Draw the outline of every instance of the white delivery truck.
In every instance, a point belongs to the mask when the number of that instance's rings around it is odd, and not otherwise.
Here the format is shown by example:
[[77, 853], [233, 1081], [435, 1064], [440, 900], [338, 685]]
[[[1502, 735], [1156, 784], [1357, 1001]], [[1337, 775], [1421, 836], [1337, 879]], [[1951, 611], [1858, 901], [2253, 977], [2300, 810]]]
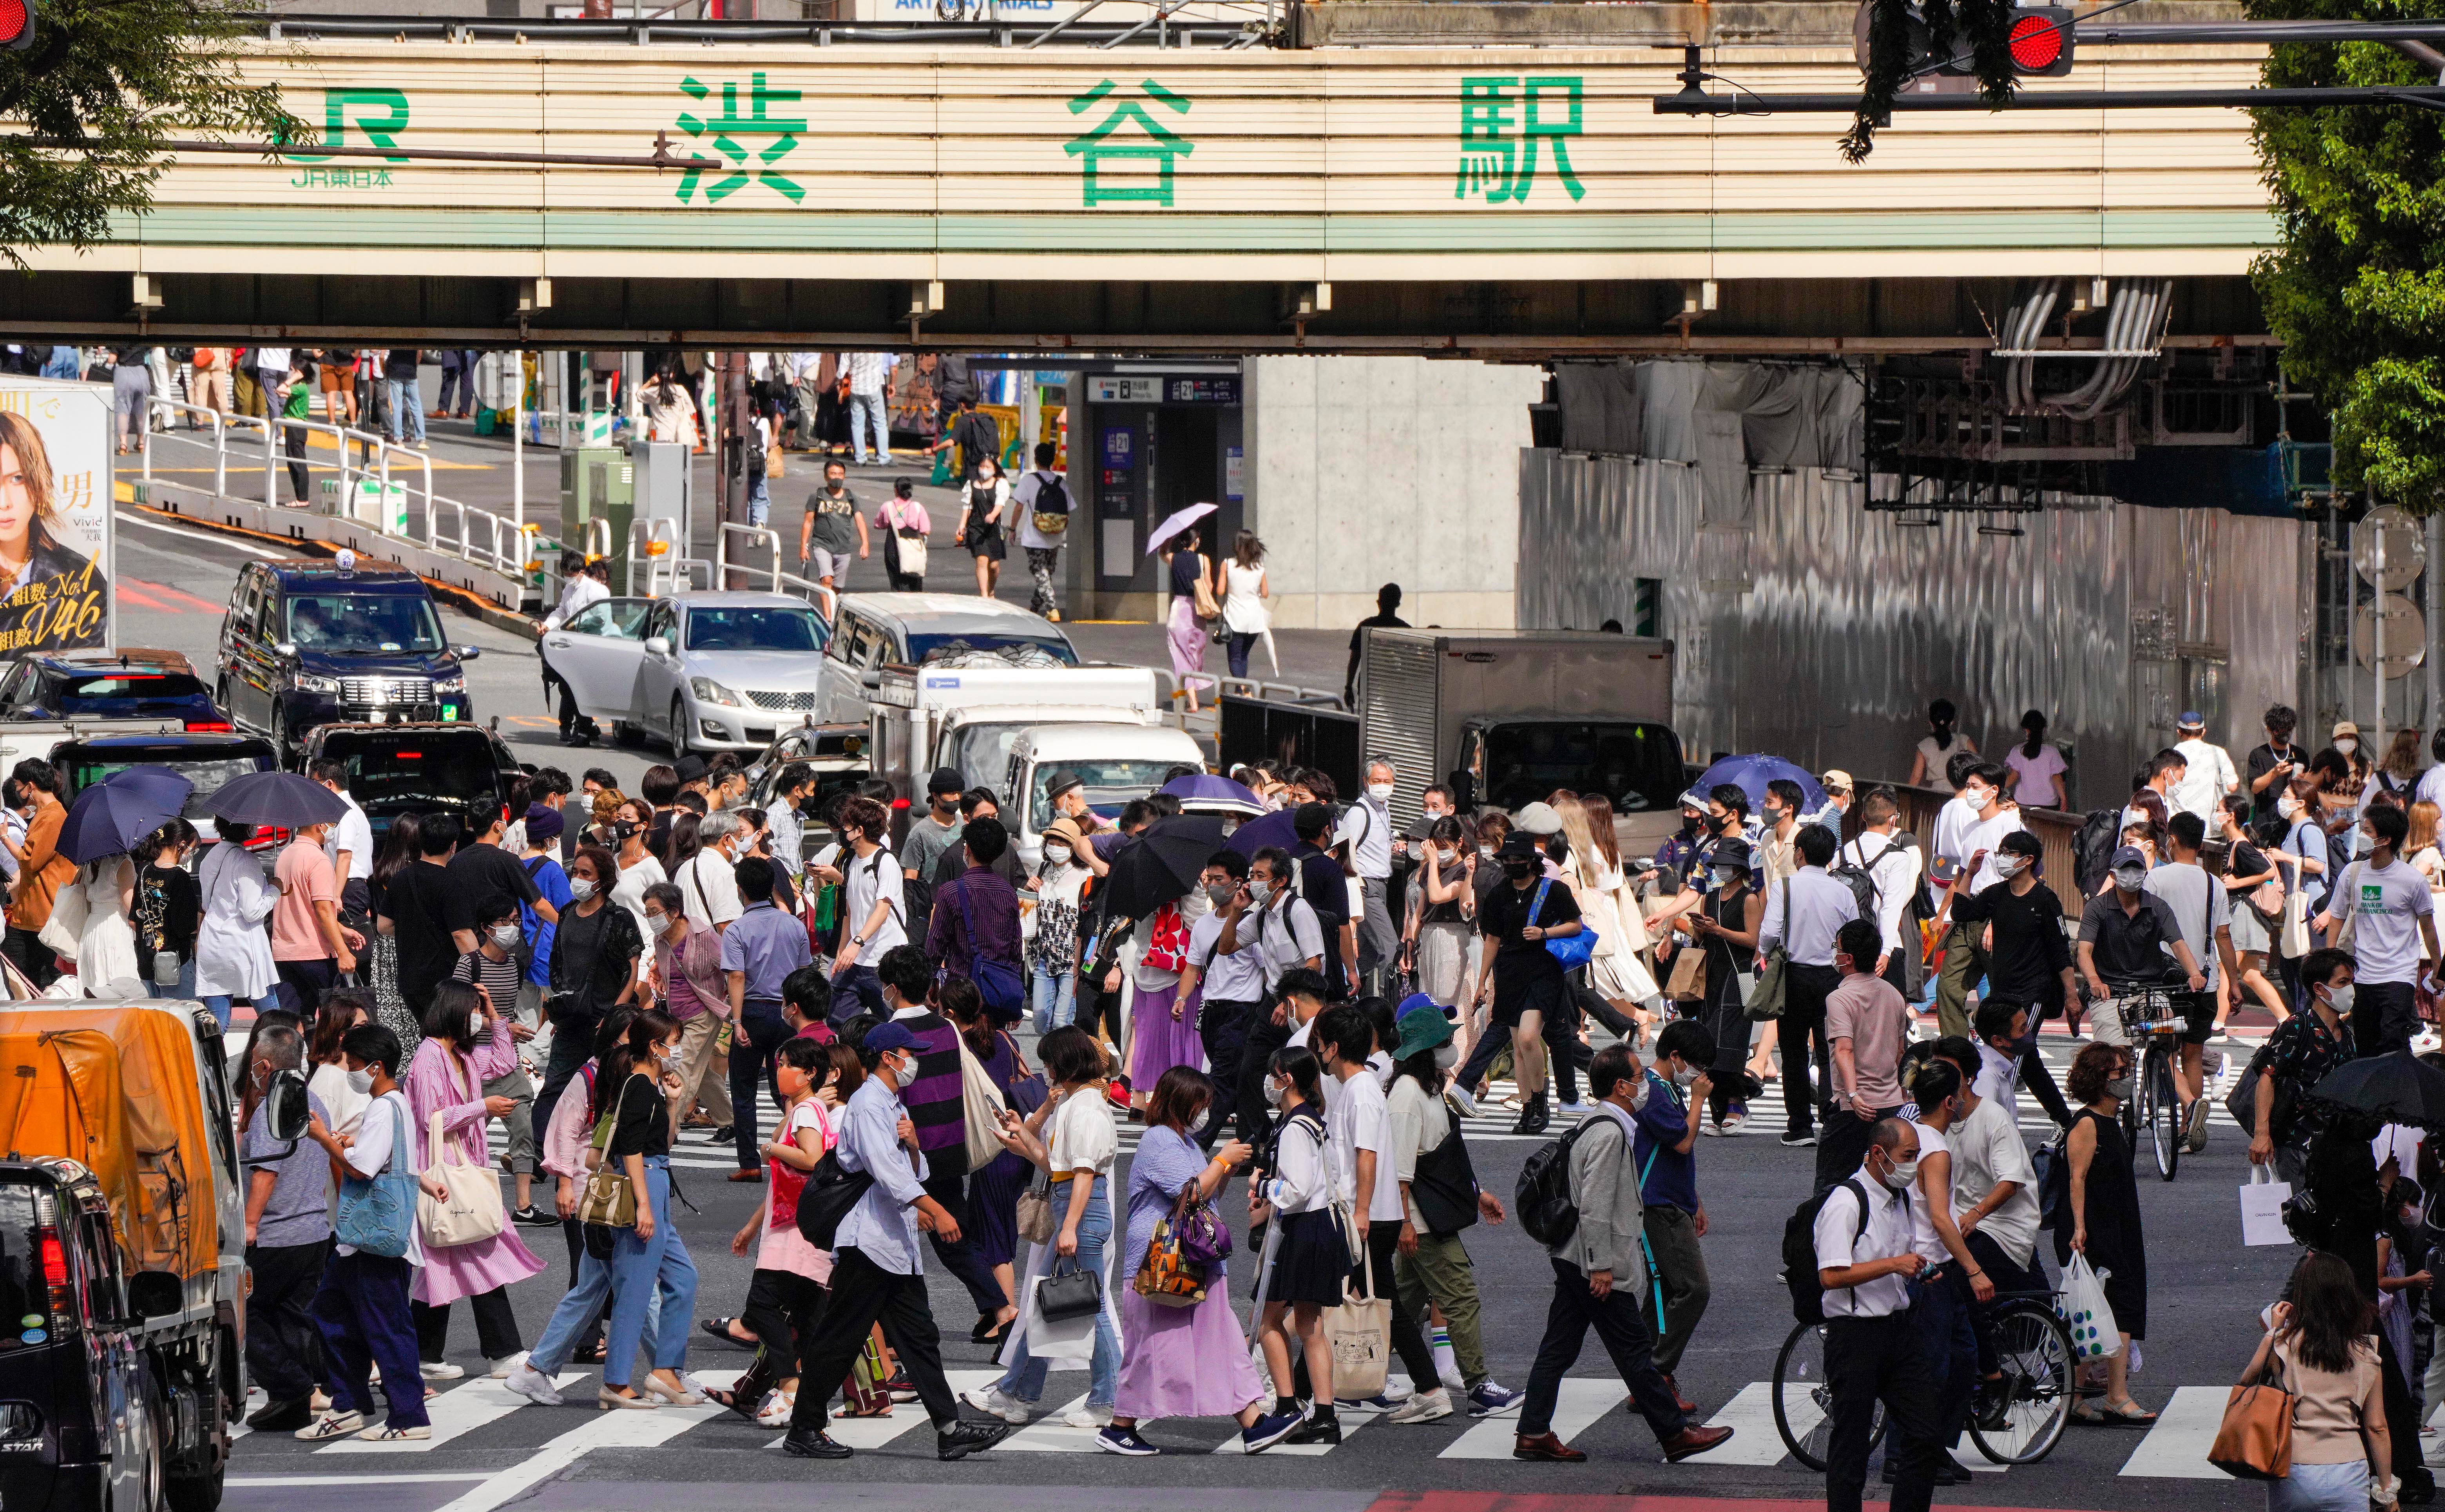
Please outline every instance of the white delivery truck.
[[869, 698], [869, 743], [873, 775], [892, 783], [896, 796], [916, 799], [933, 771], [945, 766], [960, 772], [969, 786], [999, 786], [1013, 740], [1025, 729], [1055, 723], [1137, 724], [1159, 717], [1161, 702], [1154, 674], [1142, 666], [1013, 667], [1000, 658], [988, 656], [963, 663], [940, 661], [921, 666], [887, 665]]
[[1116, 819], [1127, 804], [1162, 787], [1174, 767], [1204, 768], [1204, 755], [1189, 734], [1149, 714], [1139, 722], [1046, 723], [1026, 728], [1012, 740], [998, 791], [1005, 794], [1004, 824], [1011, 825], [1023, 861], [1032, 873], [1039, 863], [1042, 831], [1055, 816], [1051, 789], [1055, 773], [1068, 770], [1081, 779], [1087, 803], [1107, 820]]

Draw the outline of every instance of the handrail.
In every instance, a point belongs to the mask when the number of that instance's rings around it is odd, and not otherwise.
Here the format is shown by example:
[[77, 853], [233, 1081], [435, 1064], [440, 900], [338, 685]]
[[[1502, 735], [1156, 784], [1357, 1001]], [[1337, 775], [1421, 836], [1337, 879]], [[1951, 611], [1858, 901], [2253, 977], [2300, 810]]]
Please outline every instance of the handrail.
[[[714, 584], [725, 586], [730, 570], [769, 575], [771, 591], [799, 590], [801, 596], [812, 595], [815, 606], [828, 622], [836, 618], [837, 597], [832, 589], [781, 569], [781, 545], [777, 532], [768, 527], [723, 522], [717, 532]], [[734, 533], [770, 546], [774, 554], [770, 569], [732, 562], [728, 555], [729, 538]]]
[[676, 579], [681, 543], [677, 537], [677, 521], [665, 515], [632, 520], [628, 540], [629, 589], [634, 593], [643, 570], [644, 597], [660, 597], [663, 578]]

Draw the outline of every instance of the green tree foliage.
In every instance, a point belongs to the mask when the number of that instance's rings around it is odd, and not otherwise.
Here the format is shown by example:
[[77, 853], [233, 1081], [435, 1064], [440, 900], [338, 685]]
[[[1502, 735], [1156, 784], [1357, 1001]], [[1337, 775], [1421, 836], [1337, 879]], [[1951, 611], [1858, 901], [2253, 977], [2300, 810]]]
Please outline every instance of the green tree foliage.
[[[24, 247], [55, 243], [84, 249], [109, 237], [114, 216], [143, 213], [166, 161], [164, 141], [179, 138], [311, 140], [312, 133], [280, 107], [276, 87], [246, 83], [236, 67], [237, 9], [227, 0], [40, 0], [34, 43], [25, 50], [0, 51], [0, 120], [25, 128], [0, 137], [0, 256], [22, 268]], [[67, 146], [34, 145], [38, 139]]]
[[[2270, 329], [2286, 343], [2282, 363], [2289, 380], [2314, 392], [2334, 420], [2334, 480], [2418, 513], [2445, 509], [2445, 115], [2399, 103], [2253, 111], [2254, 137], [2282, 233], [2282, 245], [2258, 258], [2251, 271]], [[2289, 44], [2272, 48], [2263, 81], [2273, 87], [2435, 84], [2436, 77], [2411, 58], [2380, 44]], [[2245, 0], [2250, 18], [2390, 21], [2434, 18], [2445, 12], [2436, 0]]]
[[1840, 145], [1844, 158], [1855, 164], [1871, 154], [1876, 128], [1889, 118], [1893, 103], [1909, 80], [1913, 44], [1924, 40], [1928, 59], [1966, 55], [1973, 62], [1983, 100], [1998, 109], [2007, 104], [2015, 84], [2007, 38], [2014, 9], [2012, 0], [1870, 0], [1869, 56], [1860, 105]]

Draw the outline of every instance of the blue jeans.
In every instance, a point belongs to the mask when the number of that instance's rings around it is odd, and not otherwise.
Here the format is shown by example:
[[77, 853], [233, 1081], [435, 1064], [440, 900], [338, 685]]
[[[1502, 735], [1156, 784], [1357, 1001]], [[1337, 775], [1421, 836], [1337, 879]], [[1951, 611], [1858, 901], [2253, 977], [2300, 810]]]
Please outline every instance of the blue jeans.
[[[230, 1028], [234, 1003], [246, 1003], [252, 1005], [252, 999], [226, 995], [205, 995], [200, 999], [215, 1016], [224, 1033]], [[193, 966], [191, 962], [189, 967], [182, 975], [182, 984], [191, 985]]]
[[867, 436], [870, 428], [872, 438], [872, 460], [888, 463], [890, 457], [887, 408], [883, 395], [852, 393], [849, 397], [849, 433], [856, 459], [863, 466], [869, 461]]
[[426, 439], [424, 417], [421, 405], [419, 379], [385, 379], [390, 410], [389, 422], [390, 428], [389, 440], [401, 441], [403, 428], [405, 440], [421, 444]]
[[758, 528], [765, 526], [769, 517], [770, 504], [768, 478], [759, 474], [750, 478], [747, 501], [748, 525]]
[[[565, 1372], [579, 1342], [592, 1333], [612, 1287], [611, 1264], [580, 1249], [574, 1280], [548, 1320], [542, 1335], [529, 1353], [529, 1365], [549, 1377]], [[643, 1334], [659, 1336], [663, 1299], [658, 1289], [648, 1307]]]
[[1248, 660], [1251, 647], [1261, 638], [1255, 634], [1242, 634], [1235, 631], [1230, 633], [1226, 645], [1226, 658], [1230, 675], [1235, 678], [1247, 677]]
[[[148, 973], [147, 992], [149, 997], [159, 999], [195, 999], [196, 965], [191, 956], [182, 962], [177, 983], [167, 988], [150, 981]], [[225, 1017], [223, 1027], [226, 1032], [227, 1022]]]
[[605, 1386], [614, 1388], [627, 1386], [637, 1352], [645, 1338], [649, 1302], [660, 1301], [650, 1348], [654, 1369], [678, 1371], [684, 1369], [699, 1274], [679, 1232], [670, 1204], [669, 1157], [659, 1155], [644, 1158], [647, 1191], [643, 1195], [656, 1218], [651, 1239], [640, 1240], [633, 1228], [619, 1233], [609, 1266], [611, 1304], [606, 1334]]
[[[1101, 1272], [1106, 1245], [1111, 1236], [1107, 1180], [1097, 1176], [1077, 1229], [1077, 1251], [1074, 1260], [1055, 1257], [1053, 1264], [1065, 1270], [1073, 1266]], [[1121, 1348], [1107, 1307], [1097, 1315], [1088, 1403], [1091, 1409], [1110, 1409], [1114, 1403]], [[1010, 1366], [996, 1389], [1019, 1401], [1033, 1405], [1042, 1396], [1050, 1363], [1031, 1356], [1022, 1332]], [[1069, 1183], [1054, 1186], [1056, 1224], [1060, 1222], [1070, 1191]]]
[[2368, 1504], [2369, 1472], [2365, 1459], [2313, 1465], [2292, 1464], [2287, 1478], [2267, 1482], [2267, 1506], [2270, 1512], [2356, 1512]]
[[1055, 975], [1039, 968], [1031, 979], [1036, 1031], [1040, 1036], [1056, 1028], [1071, 1025], [1074, 1020], [1076, 973], [1074, 969]]

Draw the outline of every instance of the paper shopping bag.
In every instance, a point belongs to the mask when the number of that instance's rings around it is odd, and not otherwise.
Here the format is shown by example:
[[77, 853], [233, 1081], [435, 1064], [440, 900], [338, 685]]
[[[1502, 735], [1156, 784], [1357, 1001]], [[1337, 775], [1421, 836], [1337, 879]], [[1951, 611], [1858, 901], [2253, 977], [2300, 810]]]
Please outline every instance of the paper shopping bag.
[[2252, 1166], [2250, 1181], [2238, 1187], [2243, 1241], [2246, 1246], [2286, 1245], [2293, 1242], [2283, 1219], [2283, 1207], [2291, 1196], [2290, 1184], [2275, 1180], [2272, 1171], [2266, 1166]]
[[1695, 946], [1687, 946], [1676, 953], [1665, 993], [1666, 998], [1679, 1001], [1697, 1001], [1704, 997], [1704, 953]]

